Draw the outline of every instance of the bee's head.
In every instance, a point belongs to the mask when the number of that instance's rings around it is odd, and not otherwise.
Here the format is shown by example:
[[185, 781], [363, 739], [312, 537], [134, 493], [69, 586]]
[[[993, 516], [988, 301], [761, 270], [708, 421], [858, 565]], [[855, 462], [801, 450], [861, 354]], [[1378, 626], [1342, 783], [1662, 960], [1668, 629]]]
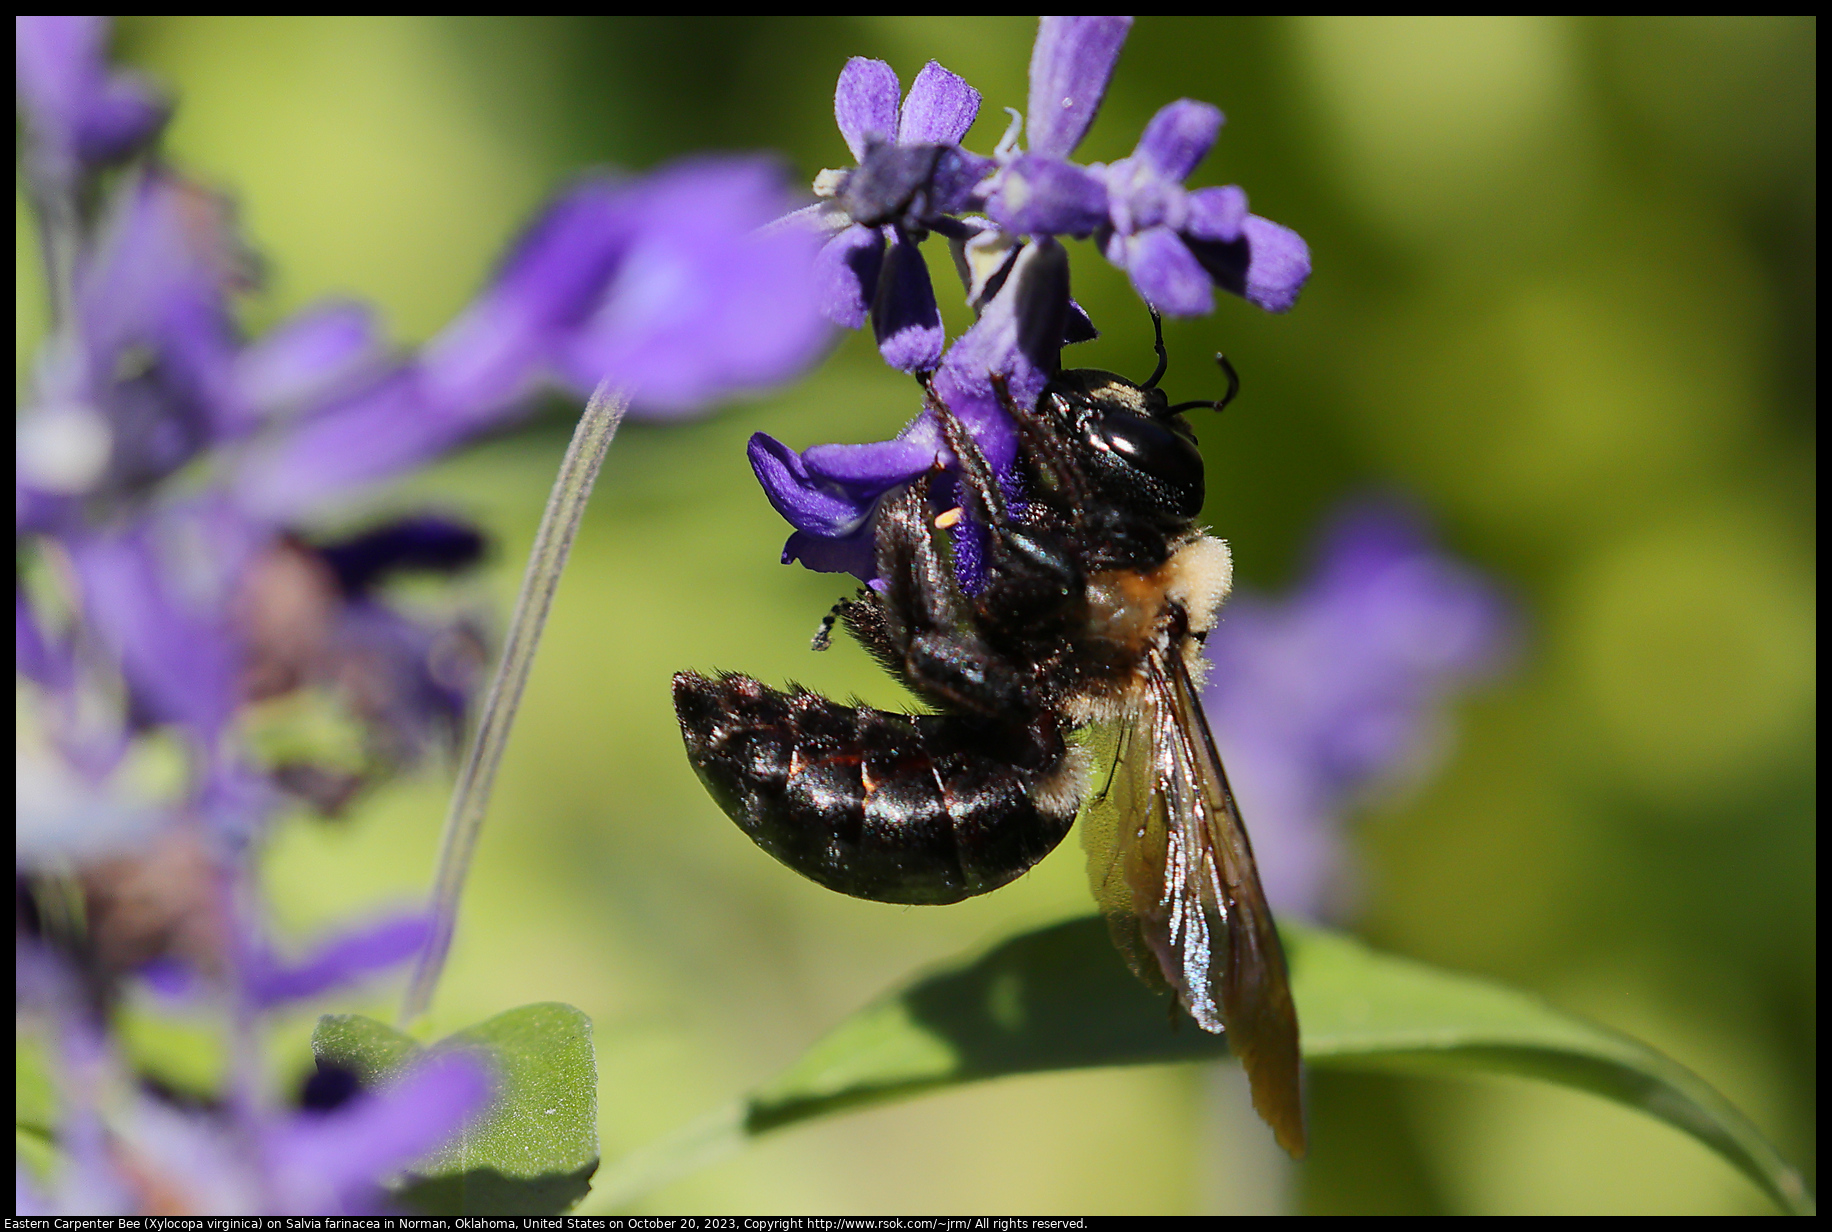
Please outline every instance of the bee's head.
[[1039, 407], [1057, 417], [1059, 429], [1069, 438], [1084, 474], [1104, 497], [1148, 513], [1165, 522], [1190, 522], [1199, 514], [1205, 497], [1204, 463], [1191, 430], [1180, 414], [1172, 411], [1162, 390], [1140, 386], [1111, 373], [1095, 370], [1071, 370], [1060, 373], [1045, 390]]
[[1168, 365], [1159, 315], [1152, 311], [1158, 365], [1142, 386], [1110, 372], [1088, 369], [1062, 371], [1047, 386], [1039, 402], [1040, 411], [1057, 416], [1059, 427], [1071, 442], [1081, 466], [1104, 496], [1145, 512], [1166, 523], [1189, 523], [1199, 515], [1205, 498], [1204, 465], [1194, 434], [1181, 412], [1198, 407], [1224, 408], [1238, 392], [1238, 378], [1224, 357], [1217, 355], [1229, 385], [1221, 400], [1171, 405], [1158, 384]]

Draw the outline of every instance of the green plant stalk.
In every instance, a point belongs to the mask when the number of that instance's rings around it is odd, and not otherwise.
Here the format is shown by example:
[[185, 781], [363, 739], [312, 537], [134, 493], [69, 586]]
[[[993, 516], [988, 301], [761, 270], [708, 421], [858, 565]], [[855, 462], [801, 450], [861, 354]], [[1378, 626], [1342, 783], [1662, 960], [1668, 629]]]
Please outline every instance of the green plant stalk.
[[609, 445], [629, 405], [629, 396], [605, 383], [595, 390], [582, 415], [557, 474], [536, 537], [508, 629], [505, 644], [457, 779], [443, 831], [432, 896], [432, 932], [414, 971], [398, 1018], [404, 1027], [426, 1012], [450, 951], [459, 901], [487, 810], [494, 781], [564, 566]]

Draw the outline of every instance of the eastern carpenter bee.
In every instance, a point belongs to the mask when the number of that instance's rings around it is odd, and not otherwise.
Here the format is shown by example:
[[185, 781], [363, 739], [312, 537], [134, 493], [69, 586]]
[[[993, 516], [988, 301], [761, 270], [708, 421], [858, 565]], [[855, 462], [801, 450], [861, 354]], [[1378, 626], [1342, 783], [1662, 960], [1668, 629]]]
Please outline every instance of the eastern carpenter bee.
[[[1225, 1033], [1248, 1073], [1256, 1107], [1289, 1152], [1304, 1151], [1297, 1026], [1284, 960], [1242, 823], [1199, 701], [1200, 646], [1231, 586], [1230, 550], [1194, 526], [1205, 496], [1203, 461], [1182, 411], [1230, 402], [1239, 380], [1223, 358], [1229, 388], [1220, 402], [1171, 405], [1157, 385], [1168, 364], [1159, 330], [1156, 370], [1143, 386], [1095, 369], [1059, 372], [1031, 409], [994, 383], [1017, 432], [1019, 495], [1010, 495], [956, 415], [925, 385], [959, 477], [950, 483], [943, 462], [881, 501], [874, 536], [878, 588], [836, 605], [815, 645], [836, 620], [935, 713], [910, 715], [839, 703], [801, 688], [784, 694], [743, 675], [676, 674], [673, 693], [690, 760], [717, 803], [765, 852], [824, 886], [862, 899], [917, 904], [956, 902], [1007, 884], [1056, 848], [1087, 803], [1084, 836], [1094, 893], [1128, 964], [1148, 986], [1171, 990], [1204, 1030]], [[961, 585], [942, 531], [965, 516], [986, 528], [983, 579], [973, 594]], [[1091, 784], [1094, 763], [1105, 763], [1101, 786]]]

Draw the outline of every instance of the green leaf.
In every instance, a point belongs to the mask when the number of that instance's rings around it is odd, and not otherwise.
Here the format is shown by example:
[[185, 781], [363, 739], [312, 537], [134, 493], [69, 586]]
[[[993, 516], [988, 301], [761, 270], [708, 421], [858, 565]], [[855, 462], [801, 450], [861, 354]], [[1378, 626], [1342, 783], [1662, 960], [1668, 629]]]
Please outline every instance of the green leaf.
[[384, 1023], [359, 1015], [324, 1015], [318, 1020], [312, 1039], [313, 1054], [320, 1065], [336, 1065], [353, 1073], [364, 1088], [371, 1089], [389, 1082], [424, 1050], [418, 1042]]
[[[1009, 939], [981, 956], [914, 979], [846, 1020], [785, 1072], [740, 1101], [617, 1163], [599, 1182], [600, 1197], [622, 1202], [742, 1146], [749, 1138], [803, 1120], [981, 1079], [1059, 1069], [1211, 1059], [1226, 1056], [1225, 1039], [1202, 1032], [1132, 977], [1115, 952], [1103, 920], [1087, 916]], [[1789, 1211], [1811, 1213], [1814, 1203], [1802, 1179], [1737, 1109], [1694, 1074], [1640, 1042], [1557, 1011], [1534, 997], [1485, 981], [1376, 953], [1348, 937], [1290, 925], [1282, 927], [1308, 1065], [1420, 1072], [1509, 1073], [1557, 1082], [1616, 1100], [1673, 1124], [1726, 1157]]]
[[[595, 1061], [590, 1019], [576, 1008], [556, 1002], [518, 1007], [447, 1037], [424, 1052], [460, 1049], [486, 1055], [496, 1072], [500, 1089], [485, 1116], [412, 1173], [397, 1194], [403, 1202], [429, 1214], [552, 1215], [572, 1208], [588, 1191], [598, 1164]], [[320, 1062], [350, 1068], [366, 1086], [387, 1083], [423, 1052], [417, 1042], [386, 1025], [360, 1016], [324, 1016], [314, 1033], [313, 1048]]]

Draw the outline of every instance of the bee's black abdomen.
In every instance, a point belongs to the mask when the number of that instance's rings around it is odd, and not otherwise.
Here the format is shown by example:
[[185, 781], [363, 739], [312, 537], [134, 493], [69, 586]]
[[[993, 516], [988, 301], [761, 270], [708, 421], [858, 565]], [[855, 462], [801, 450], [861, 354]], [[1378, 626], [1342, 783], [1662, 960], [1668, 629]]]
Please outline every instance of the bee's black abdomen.
[[1052, 729], [1042, 764], [1021, 766], [981, 726], [956, 716], [909, 716], [838, 703], [809, 692], [781, 693], [740, 674], [711, 679], [683, 671], [674, 677], [675, 704], [691, 763], [719, 805], [759, 846], [786, 865], [831, 889], [856, 897], [894, 903], [935, 904], [954, 902], [998, 888], [1023, 873], [1058, 845], [1074, 821], [1075, 792], [1038, 791], [1038, 784], [1064, 774], [1065, 749]]

